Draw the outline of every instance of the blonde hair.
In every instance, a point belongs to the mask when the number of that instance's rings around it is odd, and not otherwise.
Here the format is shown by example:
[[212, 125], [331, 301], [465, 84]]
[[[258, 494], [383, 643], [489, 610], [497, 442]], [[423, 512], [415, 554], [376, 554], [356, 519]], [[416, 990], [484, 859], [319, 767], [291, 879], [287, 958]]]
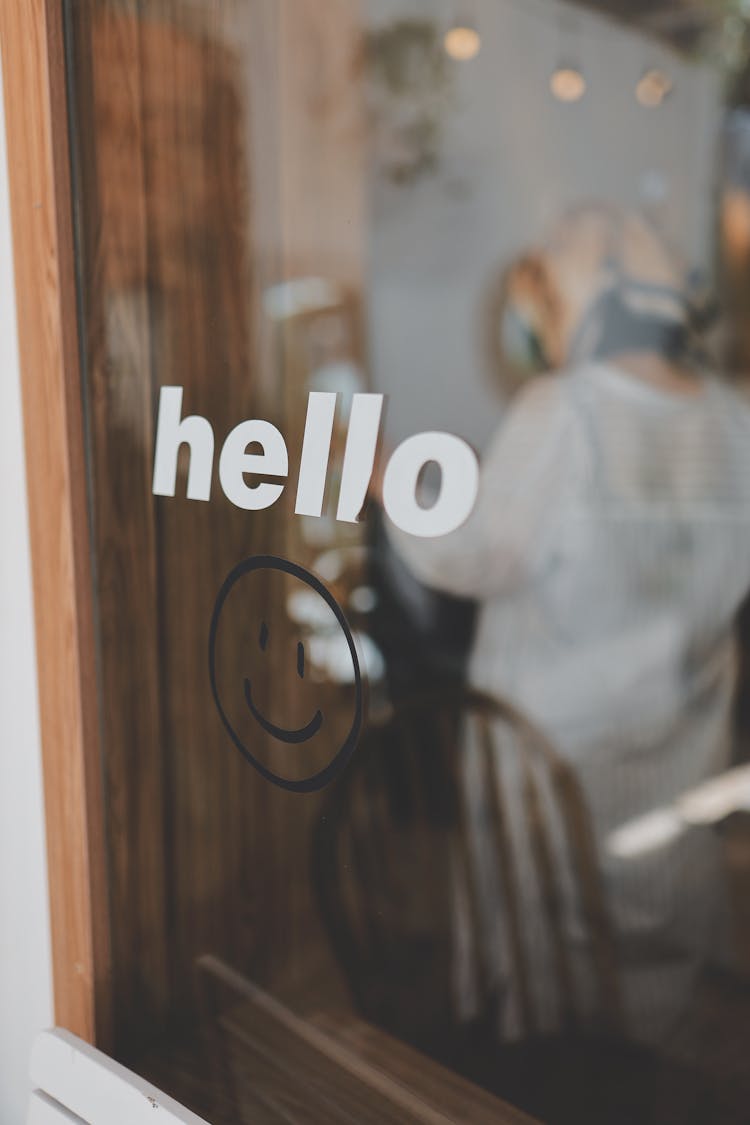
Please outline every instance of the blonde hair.
[[646, 312], [663, 313], [663, 300], [658, 290], [673, 293], [669, 308], [670, 319], [689, 318], [689, 273], [685, 261], [642, 214], [608, 203], [587, 203], [574, 206], [558, 220], [537, 247], [523, 254], [510, 265], [502, 277], [500, 301], [502, 307], [511, 302], [524, 309], [526, 317], [543, 343], [545, 355], [553, 368], [564, 366], [569, 358], [571, 346], [585, 313], [618, 277], [635, 284], [654, 288], [653, 296], [647, 292], [639, 301]]

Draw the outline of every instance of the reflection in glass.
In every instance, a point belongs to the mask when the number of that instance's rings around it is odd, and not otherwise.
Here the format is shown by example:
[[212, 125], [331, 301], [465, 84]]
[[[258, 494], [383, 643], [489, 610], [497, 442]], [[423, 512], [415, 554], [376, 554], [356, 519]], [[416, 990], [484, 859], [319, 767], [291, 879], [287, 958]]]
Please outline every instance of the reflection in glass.
[[[750, 30], [741, 5], [707, 4], [381, 0], [67, 0], [65, 9], [103, 756], [116, 1054], [213, 1121], [513, 1120], [513, 1105], [548, 1121], [745, 1121], [749, 1102], [750, 956], [748, 799], [750, 449], [746, 378], [750, 356]], [[451, 535], [425, 540], [393, 527], [381, 504], [384, 464], [405, 438], [430, 430], [459, 435], [478, 452], [480, 495], [467, 523]], [[350, 649], [329, 602], [272, 565], [253, 571], [253, 589], [230, 599], [215, 638], [215, 693], [209, 675], [209, 628], [222, 583], [250, 556], [288, 559], [321, 581], [344, 614], [367, 682], [365, 728], [348, 765], [320, 792], [288, 792], [268, 775], [299, 781], [321, 769], [349, 730], [356, 685]], [[278, 501], [261, 511], [242, 511], [222, 491], [218, 461], [227, 434], [248, 419], [263, 419], [282, 434], [290, 466]], [[187, 498], [191, 446], [180, 445], [174, 496], [153, 494], [154, 442], [161, 388], [182, 387], [182, 415], [206, 418], [215, 440], [210, 500]], [[360, 520], [336, 519], [354, 396], [372, 392], [387, 398], [378, 459]], [[320, 513], [297, 499], [309, 395], [336, 394]], [[443, 483], [434, 463], [419, 476], [418, 502], [428, 508]], [[276, 736], [309, 730], [304, 746]], [[242, 489], [269, 482], [246, 472]]]

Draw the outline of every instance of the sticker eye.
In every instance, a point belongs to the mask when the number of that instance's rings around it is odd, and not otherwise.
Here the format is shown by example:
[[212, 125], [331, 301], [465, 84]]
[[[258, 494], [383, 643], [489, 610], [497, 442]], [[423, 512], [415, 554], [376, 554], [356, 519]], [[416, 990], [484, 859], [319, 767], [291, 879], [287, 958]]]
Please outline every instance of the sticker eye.
[[259, 644], [262, 651], [265, 651], [267, 646], [268, 640], [268, 630], [267, 626], [264, 621], [261, 626], [259, 637]]
[[305, 657], [304, 646], [302, 642], [298, 642], [297, 649], [297, 671], [300, 678], [304, 678], [305, 670]]

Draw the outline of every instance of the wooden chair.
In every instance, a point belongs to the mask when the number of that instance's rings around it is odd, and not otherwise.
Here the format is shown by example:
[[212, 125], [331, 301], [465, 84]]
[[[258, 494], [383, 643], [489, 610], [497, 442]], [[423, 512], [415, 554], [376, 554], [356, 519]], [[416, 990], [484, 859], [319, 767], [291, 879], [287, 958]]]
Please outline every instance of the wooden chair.
[[[494, 1085], [507, 994], [498, 978], [497, 962], [476, 848], [477, 824], [493, 859], [502, 900], [501, 914], [520, 1035], [525, 1047], [537, 1040], [547, 1050], [529, 936], [526, 875], [532, 870], [537, 885], [535, 929], [547, 932], [548, 969], [567, 1044], [581, 1040], [593, 1019], [601, 1040], [622, 1042], [623, 1018], [614, 944], [586, 804], [575, 774], [538, 730], [510, 704], [473, 693], [441, 694], [403, 705], [386, 721], [367, 730], [349, 768], [328, 794], [314, 833], [312, 874], [322, 915], [335, 955], [346, 973], [357, 1009], [365, 1018], [512, 1100], [513, 1089]], [[455, 968], [462, 955], [474, 979], [474, 1002], [470, 1017], [455, 985]], [[572, 887], [583, 936], [575, 962], [566, 929]], [[528, 846], [525, 857], [520, 856], [517, 827], [522, 822]], [[514, 1069], [533, 1056], [510, 1047]], [[457, 929], [457, 893], [463, 900], [463, 939]], [[552, 1052], [556, 1069], [562, 1058], [559, 1035]], [[513, 763], [513, 785], [508, 785], [506, 762]], [[561, 878], [562, 858], [567, 862], [567, 883]]]
[[56, 1029], [40, 1033], [32, 1049], [30, 1073], [35, 1089], [30, 1098], [27, 1125], [152, 1125], [157, 1121], [162, 1125], [207, 1125], [206, 1121], [180, 1105], [153, 1086], [67, 1031]]
[[[509, 957], [519, 1001], [522, 1035], [532, 1036], [539, 1028], [524, 921], [518, 843], [510, 829], [510, 814], [524, 821], [534, 873], [540, 889], [541, 923], [549, 934], [557, 996], [565, 1027], [582, 1023], [582, 1009], [565, 928], [558, 844], [564, 842], [586, 940], [597, 1010], [601, 1023], [611, 1031], [621, 1030], [622, 1018], [614, 948], [587, 810], [575, 774], [538, 731], [511, 705], [473, 693], [417, 700], [367, 731], [351, 765], [330, 794], [317, 824], [313, 848], [313, 876], [321, 911], [333, 948], [348, 977], [358, 1008], [369, 1018], [411, 1038], [434, 1033], [450, 1039], [464, 1022], [451, 983], [451, 964], [456, 954], [456, 889], [464, 892], [470, 951], [480, 1014], [494, 1020], [501, 1000], [492, 974], [493, 952], [489, 945], [470, 819], [480, 815], [502, 885]], [[469, 774], [465, 763], [472, 742], [484, 810], [467, 792]], [[512, 757], [519, 790], [511, 793], [503, 779], [503, 756]]]

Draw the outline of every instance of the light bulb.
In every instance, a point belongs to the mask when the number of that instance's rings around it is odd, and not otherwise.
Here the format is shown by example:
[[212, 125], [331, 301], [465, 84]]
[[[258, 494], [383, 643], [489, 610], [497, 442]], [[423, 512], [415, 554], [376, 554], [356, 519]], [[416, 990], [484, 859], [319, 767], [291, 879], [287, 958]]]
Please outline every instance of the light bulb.
[[451, 27], [446, 33], [444, 39], [444, 47], [449, 56], [460, 61], [468, 61], [476, 57], [479, 52], [481, 44], [480, 36], [477, 30], [469, 26], [459, 26]]
[[553, 72], [550, 81], [550, 89], [554, 96], [561, 101], [571, 103], [580, 100], [586, 91], [586, 81], [581, 71], [573, 67], [560, 67]]

